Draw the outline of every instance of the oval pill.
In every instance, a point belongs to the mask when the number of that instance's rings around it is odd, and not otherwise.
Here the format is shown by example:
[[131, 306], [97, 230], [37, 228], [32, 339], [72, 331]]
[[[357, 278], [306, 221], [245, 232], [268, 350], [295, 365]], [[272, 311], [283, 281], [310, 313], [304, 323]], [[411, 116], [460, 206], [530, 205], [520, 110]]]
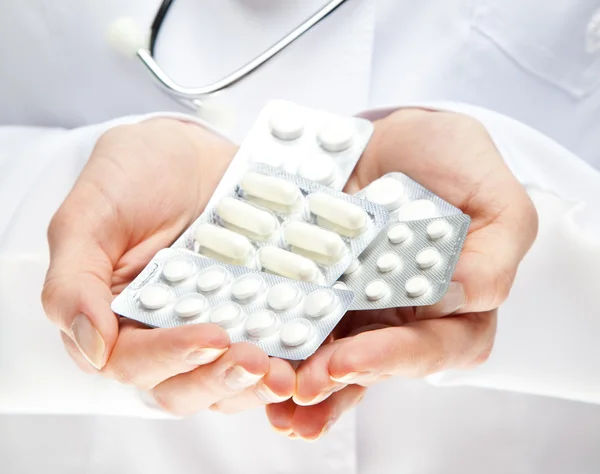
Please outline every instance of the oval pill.
[[348, 289], [347, 285], [345, 283], [337, 281], [332, 287], [334, 289], [347, 291]]
[[385, 281], [381, 280], [374, 280], [367, 284], [365, 288], [365, 295], [369, 301], [377, 301], [381, 299], [387, 295], [389, 291], [389, 286]]
[[235, 327], [241, 322], [243, 313], [239, 305], [232, 302], [227, 302], [213, 309], [210, 314], [209, 318], [211, 323], [219, 325], [219, 326], [227, 329]]
[[390, 252], [382, 255], [377, 259], [376, 265], [379, 272], [383, 273], [387, 273], [392, 271], [396, 269], [400, 263], [400, 258], [395, 254]]
[[236, 233], [228, 229], [223, 228], [213, 224], [203, 223], [196, 227], [194, 235], [196, 241], [201, 248], [204, 247], [215, 253], [219, 254], [234, 260], [243, 262], [247, 261], [253, 251], [253, 247], [250, 241], [244, 236]]
[[210, 292], [222, 288], [228, 280], [229, 276], [225, 268], [217, 265], [214, 265], [201, 271], [197, 278], [197, 287], [200, 292]]
[[428, 281], [425, 277], [421, 276], [416, 276], [411, 278], [407, 281], [405, 285], [405, 289], [409, 297], [417, 297], [421, 296], [427, 292], [430, 286]]
[[428, 269], [436, 265], [440, 261], [441, 257], [440, 253], [434, 248], [428, 248], [419, 252], [416, 256], [416, 261], [418, 265], [421, 269]]
[[306, 296], [304, 303], [304, 314], [308, 317], [314, 319], [323, 317], [331, 313], [337, 307], [337, 296], [331, 289], [322, 289], [321, 290], [317, 290]]
[[294, 306], [299, 302], [301, 295], [300, 290], [294, 285], [290, 283], [284, 282], [276, 285], [269, 289], [267, 296], [267, 303], [269, 307], [277, 311], [284, 311]]
[[387, 234], [389, 241], [393, 244], [398, 244], [402, 243], [406, 241], [411, 237], [412, 233], [410, 228], [404, 224], [397, 224], [390, 228]]
[[302, 136], [304, 129], [304, 118], [302, 113], [298, 108], [290, 106], [283, 106], [274, 111], [270, 118], [269, 124], [272, 135], [279, 139], [287, 141], [297, 139]]
[[244, 301], [254, 297], [263, 289], [265, 282], [261, 276], [254, 274], [248, 274], [239, 278], [232, 283], [231, 290], [233, 298], [239, 301]]
[[297, 319], [288, 322], [282, 326], [279, 334], [281, 342], [286, 346], [291, 347], [296, 347], [301, 345], [308, 341], [312, 331], [312, 327], [308, 321], [301, 319]]
[[381, 205], [389, 211], [394, 211], [402, 206], [406, 200], [404, 188], [403, 184], [398, 180], [389, 177], [385, 177], [377, 180], [370, 184], [366, 189], [365, 198], [372, 203]]
[[248, 195], [285, 206], [292, 206], [298, 201], [301, 195], [299, 188], [294, 184], [283, 179], [252, 172], [249, 172], [244, 175], [240, 184], [241, 189]]
[[440, 239], [444, 237], [449, 233], [451, 229], [451, 225], [445, 220], [439, 220], [431, 223], [427, 226], [427, 234], [431, 240], [436, 240]]
[[311, 213], [317, 216], [325, 219], [341, 227], [352, 230], [359, 230], [366, 226], [368, 219], [366, 211], [359, 206], [336, 197], [323, 193], [313, 193], [309, 199], [309, 208]]
[[300, 221], [291, 221], [284, 228], [284, 238], [287, 244], [296, 247], [315, 253], [339, 260], [344, 256], [347, 250], [346, 246], [342, 238], [337, 234], [331, 231], [323, 229], [315, 225]]
[[175, 258], [165, 263], [163, 267], [163, 276], [168, 282], [176, 283], [187, 279], [195, 273], [195, 266], [192, 261], [183, 257]]
[[238, 199], [226, 197], [219, 202], [216, 207], [216, 212], [223, 221], [256, 235], [263, 237], [267, 237], [273, 234], [277, 226], [277, 220], [273, 215], [266, 211], [260, 209]]
[[360, 261], [357, 259], [353, 259], [351, 263], [348, 268], [344, 271], [343, 275], [348, 275], [354, 273], [360, 266]]
[[171, 294], [169, 289], [163, 285], [155, 284], [151, 284], [144, 287], [139, 294], [139, 303], [145, 308], [149, 310], [154, 310], [162, 308], [168, 301]]
[[312, 260], [277, 247], [262, 247], [259, 252], [259, 260], [262, 267], [268, 271], [290, 279], [308, 282], [312, 282], [318, 279], [319, 275], [319, 270], [316, 264]]
[[398, 211], [397, 217], [399, 221], [409, 221], [427, 219], [436, 217], [437, 213], [436, 205], [431, 200], [420, 199], [422, 200], [416, 200], [406, 204]]
[[303, 159], [298, 170], [299, 175], [304, 178], [326, 186], [331, 184], [335, 178], [336, 170], [336, 165], [331, 157], [325, 155], [318, 158], [318, 160], [314, 159]]
[[180, 298], [175, 305], [174, 310], [175, 314], [180, 318], [187, 319], [204, 313], [208, 308], [208, 304], [206, 298], [202, 295], [193, 293], [185, 295]]
[[320, 126], [317, 132], [317, 138], [321, 147], [327, 151], [332, 152], [340, 152], [349, 148], [352, 144], [355, 132], [355, 126], [350, 120], [344, 119], [336, 119], [334, 120], [328, 120]]
[[248, 316], [245, 323], [245, 329], [248, 335], [252, 337], [267, 337], [273, 334], [277, 328], [277, 322], [276, 315], [270, 310], [263, 309], [256, 311]]

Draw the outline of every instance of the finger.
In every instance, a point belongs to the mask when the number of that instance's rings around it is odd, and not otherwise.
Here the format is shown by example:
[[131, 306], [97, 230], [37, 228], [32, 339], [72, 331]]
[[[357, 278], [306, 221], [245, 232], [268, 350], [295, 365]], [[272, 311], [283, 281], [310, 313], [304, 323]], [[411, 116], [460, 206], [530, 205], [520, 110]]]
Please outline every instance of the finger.
[[284, 435], [290, 435], [292, 432], [292, 423], [294, 412], [298, 406], [290, 399], [282, 403], [266, 405], [265, 409], [267, 417], [273, 429], [277, 432]]
[[270, 366], [268, 357], [260, 348], [248, 343], [238, 343], [232, 345], [228, 351], [214, 363], [196, 369], [188, 373], [179, 375], [165, 381], [155, 387], [152, 392], [157, 402], [164, 410], [179, 416], [189, 415], [200, 410], [205, 409], [222, 400], [240, 393], [250, 387], [254, 387], [265, 375], [268, 371]]
[[68, 354], [80, 369], [84, 372], [90, 374], [96, 374], [97, 370], [92, 367], [73, 341], [68, 335], [61, 331], [60, 335], [66, 350]]
[[379, 379], [395, 375], [418, 378], [452, 368], [465, 368], [481, 361], [490, 353], [495, 333], [497, 310], [484, 313], [476, 313], [440, 319], [414, 322], [403, 326], [362, 333], [352, 338], [340, 340], [328, 363], [328, 370], [332, 379], [341, 383], [358, 383], [368, 385]]

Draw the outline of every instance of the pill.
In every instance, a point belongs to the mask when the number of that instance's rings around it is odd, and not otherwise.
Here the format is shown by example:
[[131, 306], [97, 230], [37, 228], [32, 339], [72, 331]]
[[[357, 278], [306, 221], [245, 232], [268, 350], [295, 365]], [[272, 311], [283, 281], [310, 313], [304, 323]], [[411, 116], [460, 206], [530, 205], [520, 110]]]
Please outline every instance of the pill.
[[336, 172], [336, 165], [331, 157], [327, 156], [322, 156], [317, 159], [304, 159], [302, 160], [298, 169], [298, 174], [302, 177], [309, 180], [326, 186], [331, 184], [334, 181]]
[[223, 228], [213, 224], [204, 223], [197, 226], [194, 233], [195, 239], [200, 248], [204, 248], [233, 260], [241, 262], [246, 262], [250, 256], [253, 250], [252, 243], [244, 236], [236, 233], [228, 229]]
[[338, 302], [336, 294], [331, 289], [320, 289], [322, 290], [317, 290], [311, 293], [305, 298], [304, 305], [304, 313], [307, 317], [315, 319], [317, 318], [321, 318], [331, 313], [336, 307]]
[[194, 293], [185, 295], [180, 298], [175, 305], [174, 310], [175, 314], [180, 318], [187, 319], [204, 313], [208, 308], [208, 304], [206, 298], [202, 295]]
[[365, 291], [366, 298], [370, 301], [376, 301], [381, 299], [387, 295], [389, 290], [388, 284], [382, 280], [374, 280], [367, 284]]
[[269, 121], [270, 130], [273, 136], [282, 140], [294, 140], [302, 136], [304, 129], [304, 118], [302, 113], [295, 107], [287, 106], [289, 107], [281, 107], [272, 114]]
[[277, 311], [284, 311], [296, 305], [299, 301], [301, 297], [300, 291], [294, 284], [284, 282], [276, 285], [269, 289], [267, 296], [267, 303], [270, 308]]
[[228, 302], [216, 307], [212, 310], [209, 317], [211, 323], [216, 324], [226, 329], [235, 327], [241, 322], [243, 313], [239, 305], [232, 302]]
[[168, 301], [171, 293], [167, 287], [156, 284], [152, 284], [144, 287], [139, 294], [139, 303], [145, 308], [149, 310], [154, 310], [162, 308]]
[[363, 229], [366, 226], [368, 219], [366, 211], [359, 206], [328, 194], [322, 192], [313, 194], [309, 197], [309, 208], [311, 213], [328, 221], [346, 229], [353, 230]]
[[241, 277], [234, 281], [231, 287], [231, 291], [233, 298], [239, 301], [246, 301], [256, 296], [264, 288], [265, 282], [261, 276], [253, 274], [249, 274]]
[[348, 268], [344, 271], [344, 275], [348, 275], [354, 273], [360, 266], [360, 261], [357, 259], [353, 259]]
[[298, 347], [309, 340], [312, 330], [312, 326], [307, 320], [297, 319], [288, 322], [282, 326], [279, 334], [281, 341], [285, 346], [292, 347]]
[[385, 177], [377, 180], [372, 183], [367, 187], [365, 196], [367, 200], [375, 204], [378, 204], [384, 207], [389, 211], [394, 211], [402, 206], [406, 202], [406, 198], [403, 183], [393, 178]]
[[379, 272], [383, 273], [387, 273], [392, 271], [396, 269], [400, 262], [400, 258], [395, 254], [390, 252], [382, 255], [377, 259], [376, 265]]
[[416, 276], [411, 278], [407, 281], [405, 285], [405, 289], [409, 297], [417, 297], [421, 296], [427, 292], [429, 288], [429, 281], [425, 277], [421, 276]]
[[252, 172], [249, 172], [244, 175], [240, 184], [241, 189], [247, 194], [263, 200], [272, 202], [286, 206], [292, 206], [297, 202], [301, 195], [298, 186], [283, 179]]
[[163, 277], [168, 281], [174, 283], [182, 281], [192, 276], [195, 272], [195, 267], [193, 262], [186, 258], [175, 258], [165, 263], [163, 267]]
[[421, 200], [416, 200], [408, 203], [399, 209], [397, 216], [399, 221], [409, 221], [425, 219], [436, 217], [437, 213], [436, 206], [432, 201], [423, 199]]
[[238, 228], [249, 232], [260, 237], [269, 237], [275, 231], [277, 224], [276, 218], [268, 212], [258, 208], [240, 200], [229, 197], [220, 200], [216, 208], [216, 212], [222, 220]]
[[320, 126], [317, 133], [317, 138], [321, 147], [327, 151], [332, 152], [340, 152], [349, 148], [352, 144], [354, 137], [355, 129], [354, 125], [350, 120], [342, 119], [328, 120]]
[[347, 250], [346, 246], [342, 238], [337, 234], [331, 231], [323, 229], [315, 225], [300, 221], [291, 221], [284, 228], [284, 238], [287, 244], [313, 253], [322, 255], [337, 260], [341, 259], [345, 254]]
[[337, 282], [331, 287], [334, 289], [347, 291], [348, 289], [347, 285], [345, 283], [341, 282]]
[[197, 287], [200, 292], [209, 292], [217, 290], [224, 286], [229, 277], [227, 271], [222, 266], [214, 265], [203, 270], [197, 277]]
[[412, 233], [409, 227], [404, 224], [397, 224], [390, 228], [387, 234], [389, 241], [393, 244], [398, 244], [402, 243], [406, 241], [411, 237]]
[[441, 257], [439, 252], [434, 248], [428, 248], [419, 252], [416, 256], [416, 261], [418, 265], [421, 269], [426, 269], [430, 268], [434, 266], [439, 262]]
[[313, 282], [319, 278], [319, 270], [316, 264], [312, 261], [304, 257], [276, 247], [263, 247], [259, 252], [259, 260], [262, 267], [267, 271], [290, 279], [308, 282]]
[[263, 309], [250, 314], [247, 319], [245, 325], [245, 329], [248, 335], [252, 337], [267, 337], [273, 334], [277, 328], [277, 320], [275, 314], [269, 310]]
[[427, 226], [427, 232], [430, 239], [435, 240], [440, 239], [444, 237], [449, 233], [451, 229], [451, 225], [445, 220], [439, 220], [431, 223]]

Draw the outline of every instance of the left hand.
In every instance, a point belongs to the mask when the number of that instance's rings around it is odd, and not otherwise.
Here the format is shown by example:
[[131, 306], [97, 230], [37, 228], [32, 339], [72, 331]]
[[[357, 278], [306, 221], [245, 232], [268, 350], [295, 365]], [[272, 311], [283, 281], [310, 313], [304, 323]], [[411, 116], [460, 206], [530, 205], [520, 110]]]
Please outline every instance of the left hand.
[[347, 186], [348, 192], [354, 193], [381, 176], [394, 171], [403, 172], [471, 216], [472, 223], [448, 293], [438, 304], [424, 308], [397, 308], [349, 313], [332, 334], [334, 341], [324, 345], [298, 368], [296, 393], [292, 401], [267, 406], [267, 415], [275, 429], [295, 438], [317, 439], [345, 412], [361, 400], [367, 387], [393, 376], [418, 378], [449, 369], [466, 369], [482, 363], [489, 357], [494, 341], [498, 306], [507, 298], [520, 262], [534, 241], [537, 231], [537, 213], [525, 190], [511, 173], [482, 125], [475, 120], [459, 114], [405, 109], [375, 123], [375, 134]]

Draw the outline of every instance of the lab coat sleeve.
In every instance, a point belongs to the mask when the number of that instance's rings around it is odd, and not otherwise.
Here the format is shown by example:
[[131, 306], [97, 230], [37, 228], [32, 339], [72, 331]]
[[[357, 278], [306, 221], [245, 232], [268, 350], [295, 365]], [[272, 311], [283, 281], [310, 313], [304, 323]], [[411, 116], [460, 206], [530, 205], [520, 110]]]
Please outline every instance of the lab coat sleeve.
[[[61, 414], [103, 414], [160, 417], [165, 415], [145, 401], [135, 389], [100, 377], [83, 374], [68, 357], [62, 345], [58, 330], [45, 318], [40, 298], [43, 283], [49, 260], [46, 234], [49, 221], [68, 193], [86, 162], [99, 136], [112, 127], [126, 123], [134, 123], [158, 114], [140, 117], [129, 117], [98, 125], [71, 130], [24, 127], [0, 127], [0, 413]], [[159, 114], [188, 120], [192, 118], [171, 114]]]
[[[515, 175], [526, 188], [536, 207], [539, 217], [539, 233], [534, 245], [521, 264], [510, 297], [500, 309], [497, 337], [490, 360], [473, 370], [449, 371], [430, 377], [430, 382], [440, 386], [466, 385], [522, 392], [600, 404], [600, 345], [597, 340], [600, 333], [600, 172], [543, 134], [510, 118], [482, 108], [456, 103], [414, 104], [426, 108], [458, 112], [474, 117], [484, 125], [502, 156]], [[389, 110], [370, 113], [371, 117], [383, 117]]]

